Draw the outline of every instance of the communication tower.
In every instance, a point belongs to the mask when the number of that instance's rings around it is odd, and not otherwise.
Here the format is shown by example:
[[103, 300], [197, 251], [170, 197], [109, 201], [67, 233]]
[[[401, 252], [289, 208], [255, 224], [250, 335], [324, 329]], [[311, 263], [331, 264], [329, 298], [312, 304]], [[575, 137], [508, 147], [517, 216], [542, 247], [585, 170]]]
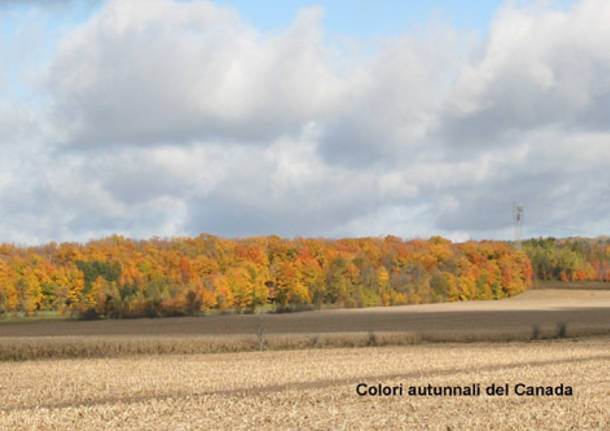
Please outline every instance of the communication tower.
[[514, 236], [515, 244], [517, 249], [521, 250], [522, 227], [523, 223], [524, 207], [523, 205], [517, 202], [513, 202], [513, 214]]

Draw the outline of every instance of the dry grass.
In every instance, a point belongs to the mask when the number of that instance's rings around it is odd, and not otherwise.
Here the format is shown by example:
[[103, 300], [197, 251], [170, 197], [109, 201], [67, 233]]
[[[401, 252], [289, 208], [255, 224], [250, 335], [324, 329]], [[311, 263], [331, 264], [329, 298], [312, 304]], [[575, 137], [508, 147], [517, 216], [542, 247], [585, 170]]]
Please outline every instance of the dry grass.
[[[151, 336], [146, 337], [112, 336], [64, 336], [54, 337], [0, 338], [0, 361], [16, 361], [50, 359], [107, 358], [126, 357], [138, 355], [194, 354], [253, 351], [260, 350], [261, 344], [255, 335], [233, 335], [229, 336]], [[439, 331], [418, 333], [402, 332], [367, 332], [300, 334], [273, 334], [265, 337], [262, 344], [263, 350], [275, 350], [380, 346], [399, 346], [432, 343], [455, 343], [523, 341], [562, 338], [558, 327], [549, 326], [525, 331], [473, 330], [468, 332], [460, 331]], [[567, 328], [564, 336], [569, 338], [598, 336], [610, 334], [607, 328]]]
[[[610, 381], [607, 371], [610, 366], [609, 338], [497, 344], [442, 344], [352, 349], [326, 349], [194, 355], [140, 356], [131, 358], [33, 361], [5, 363], [0, 367], [0, 429], [88, 430], [107, 429], [471, 429], [605, 430], [610, 428]], [[572, 397], [456, 397], [409, 397], [367, 398], [356, 396], [355, 386], [359, 382], [413, 385], [455, 385], [523, 382], [534, 385], [572, 385], [574, 392]]]

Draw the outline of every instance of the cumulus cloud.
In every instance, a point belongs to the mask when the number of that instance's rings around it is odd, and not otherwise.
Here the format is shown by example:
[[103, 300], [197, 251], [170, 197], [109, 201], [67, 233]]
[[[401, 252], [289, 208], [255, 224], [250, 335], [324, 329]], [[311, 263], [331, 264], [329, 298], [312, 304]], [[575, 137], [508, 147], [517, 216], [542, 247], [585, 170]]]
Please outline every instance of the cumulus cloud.
[[81, 145], [124, 143], [130, 144], [187, 143], [195, 139], [223, 138], [229, 140], [264, 142], [287, 131], [297, 131], [302, 123], [332, 110], [342, 90], [341, 82], [328, 68], [332, 58], [326, 53], [319, 21], [323, 12], [317, 8], [301, 10], [292, 25], [276, 36], [265, 36], [243, 22], [235, 11], [221, 8], [207, 2], [175, 3], [169, 0], [138, 0], [133, 2], [111, 1], [99, 13], [63, 41], [48, 71], [47, 86], [54, 99], [55, 119], [66, 131], [65, 142]]
[[41, 7], [59, 10], [72, 6], [76, 4], [80, 4], [89, 7], [99, 4], [102, 0], [0, 0], [0, 8], [5, 7], [9, 7], [20, 6], [18, 7], [30, 6]]
[[610, 124], [604, 114], [610, 107], [610, 82], [607, 77], [610, 66], [610, 53], [604, 48], [610, 41], [607, 21], [610, 16], [610, 3], [592, 0], [584, 0], [566, 12], [549, 10], [535, 5], [519, 9], [507, 6], [501, 9], [493, 22], [481, 58], [464, 66], [448, 100], [442, 122], [442, 136], [447, 141], [467, 146], [506, 145], [501, 137], [516, 137], [515, 133], [531, 131], [550, 126], [586, 130], [594, 129], [608, 131]]
[[583, 0], [565, 11], [538, 4], [523, 6], [506, 5], [498, 10], [487, 34], [477, 39], [442, 22], [431, 22], [426, 31], [417, 30], [381, 41], [370, 54], [356, 55], [329, 41], [322, 23], [322, 8], [303, 9], [281, 32], [263, 33], [242, 19], [237, 11], [204, 1], [138, 0], [128, 2], [109, 0], [83, 24], [66, 31], [37, 80], [44, 107], [33, 114], [15, 116], [12, 103], [0, 101], [0, 147], [11, 157], [0, 162], [0, 210], [4, 223], [0, 228], [3, 241], [81, 240], [115, 232], [137, 237], [209, 233], [233, 237], [260, 234], [317, 236], [394, 235], [413, 237], [441, 234], [456, 240], [472, 238], [511, 238], [511, 206], [515, 199], [526, 205], [526, 234], [568, 235], [567, 226], [594, 233], [607, 233], [606, 215], [610, 209], [610, 119], [610, 28], [610, 4], [601, 0]]

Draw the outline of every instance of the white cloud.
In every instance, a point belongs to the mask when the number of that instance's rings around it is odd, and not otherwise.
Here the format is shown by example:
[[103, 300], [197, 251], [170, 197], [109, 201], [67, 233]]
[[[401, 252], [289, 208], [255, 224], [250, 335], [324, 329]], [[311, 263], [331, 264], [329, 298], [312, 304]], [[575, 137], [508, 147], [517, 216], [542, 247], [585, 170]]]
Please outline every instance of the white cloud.
[[447, 107], [447, 138], [454, 136], [465, 141], [481, 138], [495, 143], [497, 136], [511, 130], [528, 131], [550, 125], [580, 128], [594, 127], [608, 131], [610, 124], [600, 113], [610, 109], [610, 82], [607, 78], [610, 67], [610, 52], [604, 48], [610, 41], [607, 23], [610, 18], [610, 4], [604, 1], [584, 0], [567, 11], [555, 11], [537, 6], [518, 8], [507, 6], [500, 10], [491, 26], [490, 33], [481, 57], [478, 61], [464, 65]]
[[202, 138], [221, 138], [232, 140], [260, 141], [298, 128], [310, 118], [323, 115], [333, 109], [342, 86], [329, 69], [330, 58], [326, 53], [319, 24], [321, 9], [303, 9], [292, 25], [275, 37], [265, 36], [241, 21], [237, 14], [207, 2], [175, 3], [169, 0], [139, 1], [109, 1], [99, 14], [67, 37], [61, 44], [48, 72], [47, 85], [54, 98], [57, 124], [69, 131], [65, 139], [70, 143], [95, 145], [132, 143], [155, 144], [164, 142], [183, 143]]
[[396, 234], [407, 237], [441, 234], [456, 240], [486, 237], [511, 237], [511, 203], [517, 199], [526, 205], [526, 233], [569, 235], [536, 225], [573, 226], [603, 234], [610, 205], [610, 121], [606, 113], [610, 112], [610, 3], [600, 0], [585, 0], [562, 12], [545, 6], [505, 6], [498, 11], [487, 36], [478, 41], [436, 21], [424, 32], [413, 32], [383, 41], [371, 55], [353, 56], [326, 41], [319, 8], [304, 9], [284, 30], [270, 36], [244, 22], [237, 12], [203, 1], [181, 3], [165, 0], [107, 1], [85, 24], [67, 31], [45, 68], [39, 97], [50, 101], [45, 110], [0, 98], [0, 141], [5, 156], [0, 162], [0, 214], [5, 222], [0, 228], [0, 239], [12, 241], [81, 240], [114, 232], [135, 236], [196, 234], [203, 231], [229, 236], [264, 234], [323, 236]]

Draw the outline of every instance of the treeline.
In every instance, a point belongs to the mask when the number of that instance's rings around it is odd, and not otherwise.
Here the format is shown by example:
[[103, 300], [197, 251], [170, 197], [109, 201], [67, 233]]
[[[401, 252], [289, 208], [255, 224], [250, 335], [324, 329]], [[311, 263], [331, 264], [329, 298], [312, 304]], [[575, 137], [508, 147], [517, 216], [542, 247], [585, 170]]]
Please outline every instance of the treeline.
[[523, 248], [530, 260], [537, 279], [544, 280], [578, 281], [587, 280], [610, 281], [610, 237], [586, 238], [573, 238], [557, 239], [550, 237], [548, 238], [531, 239], [523, 242]]
[[49, 310], [90, 318], [109, 318], [195, 314], [208, 310], [251, 310], [264, 305], [277, 311], [319, 306], [327, 304], [343, 307], [357, 307], [481, 299], [496, 299], [520, 293], [531, 284], [532, 268], [526, 254], [514, 251], [507, 243], [486, 241], [455, 244], [440, 237], [423, 240], [404, 241], [396, 237], [330, 240], [326, 239], [300, 239], [288, 240], [273, 236], [231, 240], [204, 234], [194, 238], [131, 240], [117, 235], [83, 244], [69, 243], [51, 243], [38, 247], [18, 247], [7, 244], [0, 245], [0, 313], [23, 312], [29, 315], [39, 311]]

